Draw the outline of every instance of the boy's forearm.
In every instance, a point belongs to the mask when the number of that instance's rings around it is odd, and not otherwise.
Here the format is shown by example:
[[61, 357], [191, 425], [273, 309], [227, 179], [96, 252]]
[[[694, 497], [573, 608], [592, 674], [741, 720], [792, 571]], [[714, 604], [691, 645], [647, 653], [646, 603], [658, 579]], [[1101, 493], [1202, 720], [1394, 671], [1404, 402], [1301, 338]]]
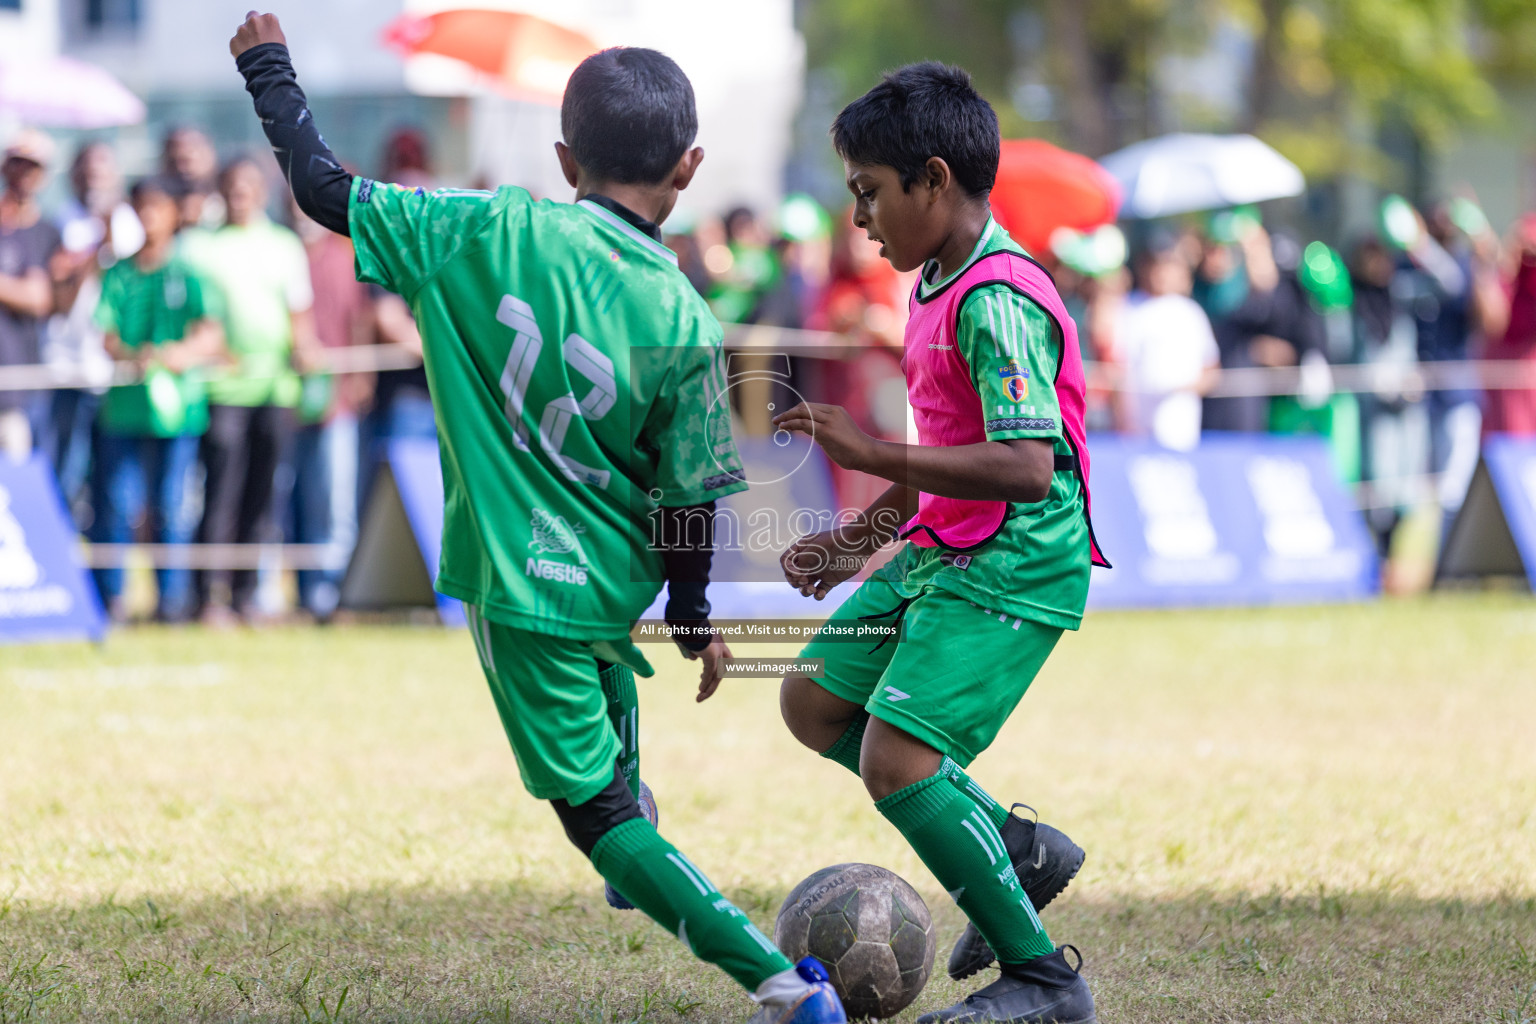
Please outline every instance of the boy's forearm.
[[287, 48], [284, 44], [267, 42], [241, 52], [235, 61], [253, 98], [255, 109], [300, 209], [318, 223], [339, 234], [350, 234], [347, 213], [353, 176], [342, 168], [318, 132], [296, 77]]
[[47, 273], [39, 268], [34, 268], [19, 275], [11, 276], [0, 274], [0, 305], [21, 314], [39, 317], [45, 316], [52, 312], [52, 285]]
[[109, 357], [117, 361], [129, 361], [135, 359], [135, 352], [129, 347], [123, 344], [118, 334], [114, 331], [108, 331], [103, 338], [103, 348]]
[[1054, 456], [1049, 444], [1042, 445], [1044, 457], [1029, 447], [996, 440], [955, 446], [927, 446], [881, 441], [875, 445], [865, 471], [916, 491], [955, 499], [1032, 502], [1042, 500], [1049, 492], [1051, 475], [1054, 471]]
[[194, 324], [180, 342], [190, 361], [197, 364], [203, 364], [216, 361], [223, 353], [224, 345], [222, 328], [212, 319], [205, 319]]
[[322, 345], [316, 330], [312, 309], [290, 312], [292, 340], [292, 355], [295, 365], [303, 371], [317, 366], [322, 357]]

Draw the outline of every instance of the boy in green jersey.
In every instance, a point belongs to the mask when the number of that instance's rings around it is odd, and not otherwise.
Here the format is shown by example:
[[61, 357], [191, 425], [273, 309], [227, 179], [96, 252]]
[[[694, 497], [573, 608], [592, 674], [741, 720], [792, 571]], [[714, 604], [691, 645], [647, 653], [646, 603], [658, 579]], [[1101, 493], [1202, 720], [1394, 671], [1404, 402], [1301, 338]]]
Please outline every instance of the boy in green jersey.
[[[93, 317], [105, 334], [105, 347], [114, 358], [135, 363], [143, 372], [143, 382], [112, 388], [103, 399], [96, 424], [94, 482], [99, 512], [90, 529], [93, 542], [125, 544], [132, 540], [133, 524], [147, 509], [157, 542], [174, 545], [190, 542], [196, 525], [185, 500], [201, 437], [208, 425], [208, 401], [195, 368], [217, 360], [224, 352], [213, 289], [185, 258], [178, 243], [180, 185], [166, 178], [148, 178], [135, 183], [129, 197], [144, 230], [145, 241], [137, 253], [112, 265], [103, 275], [101, 295]], [[192, 611], [192, 577], [189, 569], [163, 565], [157, 572], [157, 618], [167, 622], [185, 619]], [[99, 568], [94, 574], [104, 602], [115, 619], [122, 616], [123, 569]]]
[[[1001, 977], [958, 1004], [923, 1016], [918, 1021], [1008, 1021], [1023, 1024], [1088, 1024], [1096, 1018], [1088, 985], [1048, 938], [1037, 912], [1065, 888], [1083, 861], [1083, 851], [1061, 832], [1004, 810], [964, 770], [991, 744], [1065, 630], [1079, 627], [1093, 558], [1086, 448], [1082, 427], [1084, 381], [1074, 328], [1049, 277], [990, 216], [987, 197], [996, 176], [1000, 145], [996, 115], [962, 70], [928, 62], [899, 69], [840, 113], [831, 132], [855, 200], [852, 222], [882, 244], [880, 252], [899, 271], [923, 269], [912, 294], [903, 361], [918, 445], [872, 439], [838, 406], [802, 403], [775, 418], [777, 427], [810, 435], [837, 465], [890, 480], [893, 485], [847, 528], [800, 539], [782, 557], [787, 580], [817, 599], [856, 574], [872, 554], [899, 534], [909, 542], [841, 605], [801, 657], [825, 661], [821, 677], [789, 676], [780, 691], [784, 720], [800, 742], [860, 775], [878, 811], [899, 831], [971, 921], [950, 957], [949, 972], [958, 981], [998, 960]], [[837, 642], [837, 634], [861, 623], [889, 626], [890, 636], [874, 645]]]
[[353, 238], [359, 277], [401, 294], [417, 316], [440, 439], [445, 508], [438, 589], [465, 602], [474, 642], [527, 790], [552, 803], [567, 833], [616, 893], [731, 975], [762, 1005], [755, 1020], [779, 1024], [844, 1021], [841, 1003], [816, 967], [793, 964], [656, 829], [638, 787], [633, 671], [652, 674], [627, 632], [668, 580], [667, 622], [688, 632], [679, 644], [703, 662], [699, 700], [714, 693], [728, 649], [708, 622], [704, 593], [713, 541], [691, 524], [711, 523], [715, 499], [747, 486], [729, 428], [718, 324], [661, 243], [659, 227], [702, 160], [691, 85], [673, 62], [652, 50], [612, 49], [591, 56], [573, 73], [564, 96], [558, 158], [578, 202], [536, 201], [524, 190], [426, 192], [354, 177], [341, 168], [313, 124], [275, 16], [250, 14], [230, 45], [299, 207], [318, 223]]

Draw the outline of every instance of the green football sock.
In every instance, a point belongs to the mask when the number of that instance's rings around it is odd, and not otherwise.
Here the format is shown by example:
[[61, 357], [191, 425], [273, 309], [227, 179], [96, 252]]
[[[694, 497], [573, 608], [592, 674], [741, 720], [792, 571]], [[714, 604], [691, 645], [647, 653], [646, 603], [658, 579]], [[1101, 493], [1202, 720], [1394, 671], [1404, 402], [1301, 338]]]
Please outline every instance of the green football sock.
[[943, 774], [936, 774], [877, 801], [876, 808], [896, 827], [985, 938], [1002, 963], [1022, 963], [1055, 950], [1017, 878], [996, 828], [969, 795], [948, 782]]
[[866, 710], [859, 709], [847, 729], [831, 747], [821, 753], [821, 756], [839, 764], [858, 775], [860, 771], [860, 756], [863, 738], [870, 715]]
[[623, 665], [609, 664], [600, 671], [599, 676], [602, 689], [607, 702], [608, 715], [620, 742], [619, 766], [632, 793], [639, 797], [638, 695], [633, 671]]
[[629, 819], [606, 833], [592, 850], [591, 861], [605, 880], [660, 925], [679, 937], [695, 956], [719, 966], [752, 993], [769, 977], [794, 967], [745, 914], [725, 899], [708, 879], [643, 819]]
[[993, 824], [995, 828], [1000, 830], [1009, 818], [1010, 812], [1006, 809], [970, 778], [960, 766], [946, 755], [941, 763], [939, 774], [948, 777], [952, 783], [973, 800]]

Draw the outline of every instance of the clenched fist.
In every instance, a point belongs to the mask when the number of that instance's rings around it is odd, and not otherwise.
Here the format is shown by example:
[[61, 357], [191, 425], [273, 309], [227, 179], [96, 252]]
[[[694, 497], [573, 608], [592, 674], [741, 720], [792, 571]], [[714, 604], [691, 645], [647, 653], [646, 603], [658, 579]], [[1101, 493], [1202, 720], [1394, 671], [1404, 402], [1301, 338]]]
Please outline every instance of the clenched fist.
[[235, 57], [252, 48], [265, 43], [287, 43], [276, 14], [260, 14], [255, 11], [249, 11], [245, 20], [230, 41], [230, 51]]

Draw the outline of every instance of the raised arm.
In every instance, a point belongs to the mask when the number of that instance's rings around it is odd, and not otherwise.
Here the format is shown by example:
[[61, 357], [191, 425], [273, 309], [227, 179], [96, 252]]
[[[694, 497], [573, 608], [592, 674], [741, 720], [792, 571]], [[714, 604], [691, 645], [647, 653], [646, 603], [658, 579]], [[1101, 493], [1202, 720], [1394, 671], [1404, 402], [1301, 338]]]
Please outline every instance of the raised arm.
[[320, 135], [298, 82], [277, 16], [252, 11], [230, 41], [230, 50], [251, 94], [257, 114], [300, 209], [319, 224], [342, 235], [350, 234], [347, 214], [353, 176], [342, 168]]

